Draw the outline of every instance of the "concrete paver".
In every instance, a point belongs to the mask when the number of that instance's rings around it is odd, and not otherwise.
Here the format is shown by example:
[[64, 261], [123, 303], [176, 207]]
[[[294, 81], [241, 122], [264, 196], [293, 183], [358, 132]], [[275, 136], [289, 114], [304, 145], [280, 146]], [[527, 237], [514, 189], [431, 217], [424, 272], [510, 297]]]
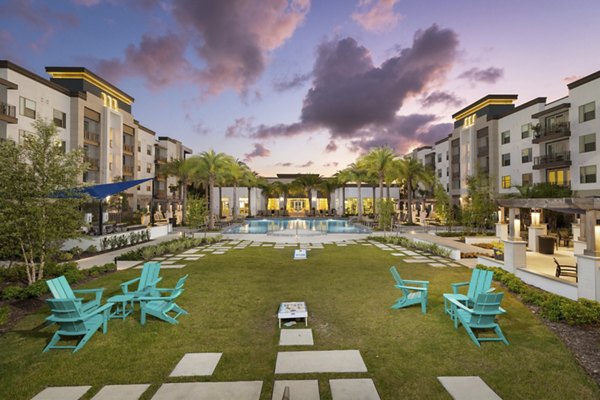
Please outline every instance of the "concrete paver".
[[222, 353], [187, 353], [182, 358], [169, 376], [171, 377], [184, 376], [208, 376], [212, 375], [221, 357]]
[[259, 400], [262, 388], [262, 381], [243, 381], [241, 382], [201, 382], [179, 383], [169, 383], [163, 384], [152, 398], [152, 400], [234, 400]]
[[138, 400], [141, 396], [148, 388], [151, 385], [147, 384], [134, 384], [130, 385], [108, 385], [103, 387], [91, 400]]
[[279, 380], [274, 382], [272, 400], [281, 400], [286, 386], [289, 388], [290, 399], [297, 400], [319, 400], [320, 398], [318, 384], [318, 380]]
[[380, 400], [379, 396], [372, 379], [333, 379], [329, 381], [331, 390], [332, 400]]
[[36, 395], [32, 400], [77, 400], [81, 398], [92, 386], [64, 386], [62, 387], [49, 387], [45, 389], [41, 392]]
[[313, 337], [311, 329], [282, 329], [280, 332], [280, 340], [279, 345], [282, 346], [305, 345], [314, 345]]
[[438, 379], [454, 400], [502, 400], [479, 376], [460, 376], [458, 377], [438, 377]]
[[331, 350], [329, 351], [308, 351], [286, 352], [279, 352], [277, 356], [275, 371], [276, 374], [293, 373], [314, 373], [337, 372], [367, 372], [367, 368], [358, 350]]

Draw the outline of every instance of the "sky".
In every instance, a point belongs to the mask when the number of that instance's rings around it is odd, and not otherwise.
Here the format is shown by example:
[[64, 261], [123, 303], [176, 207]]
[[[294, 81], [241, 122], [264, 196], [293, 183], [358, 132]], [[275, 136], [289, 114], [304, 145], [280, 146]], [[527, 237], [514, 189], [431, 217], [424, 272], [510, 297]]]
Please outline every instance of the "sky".
[[452, 114], [488, 94], [518, 94], [517, 106], [541, 95], [550, 102], [568, 94], [566, 83], [600, 70], [597, 46], [600, 36], [600, 3], [596, 0], [530, 0], [477, 1], [463, 0], [0, 0], [0, 56], [46, 78], [45, 66], [84, 66], [135, 98], [132, 115], [142, 124], [159, 134], [180, 140], [197, 154], [210, 149], [232, 155], [263, 176], [274, 176], [278, 173], [317, 173], [327, 177], [349, 165], [372, 147], [388, 145], [401, 155], [419, 146], [432, 144], [452, 131]]

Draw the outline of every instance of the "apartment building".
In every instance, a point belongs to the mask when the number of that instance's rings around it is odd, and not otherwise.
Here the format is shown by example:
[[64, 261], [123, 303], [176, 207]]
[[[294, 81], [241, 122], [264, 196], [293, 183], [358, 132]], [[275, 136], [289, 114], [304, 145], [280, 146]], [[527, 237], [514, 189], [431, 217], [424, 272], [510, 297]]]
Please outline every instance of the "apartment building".
[[[176, 140], [166, 137], [157, 137], [155, 132], [141, 125], [132, 114], [133, 97], [84, 67], [45, 67], [50, 77], [49, 81], [9, 61], [0, 60], [0, 139], [20, 141], [24, 133], [33, 131], [32, 124], [37, 118], [53, 121], [58, 131], [65, 151], [83, 147], [89, 169], [81, 176], [82, 183], [97, 184], [155, 177], [157, 163], [162, 164], [169, 160], [186, 157], [192, 151]], [[125, 194], [133, 208], [141, 208], [149, 204], [153, 196], [152, 181], [128, 190]], [[154, 191], [155, 198], [169, 200], [166, 189], [167, 183], [163, 177], [162, 186], [157, 176], [158, 190]], [[158, 152], [156, 146], [162, 146]]]

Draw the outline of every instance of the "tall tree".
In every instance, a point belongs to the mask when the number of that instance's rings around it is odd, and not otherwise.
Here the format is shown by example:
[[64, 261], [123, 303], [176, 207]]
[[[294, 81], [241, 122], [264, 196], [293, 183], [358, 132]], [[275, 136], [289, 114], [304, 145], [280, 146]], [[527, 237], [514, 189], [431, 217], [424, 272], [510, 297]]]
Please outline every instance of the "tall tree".
[[[0, 237], [7, 237], [6, 244], [18, 244], [22, 261], [26, 264], [27, 277], [29, 285], [43, 278], [45, 265], [49, 258], [59, 250], [64, 240], [77, 237], [82, 223], [82, 216], [78, 208], [84, 200], [71, 195], [71, 190], [78, 186], [80, 177], [86, 169], [86, 165], [83, 161], [83, 150], [78, 150], [64, 153], [53, 123], [38, 120], [33, 125], [36, 133], [24, 135], [22, 146], [10, 141], [0, 141], [0, 222]], [[57, 198], [57, 192], [64, 195]]]
[[233, 185], [232, 215], [234, 219], [237, 219], [239, 215], [239, 202], [237, 192], [238, 187], [243, 181], [245, 177], [250, 170], [248, 166], [243, 162], [230, 156], [226, 156], [226, 173], [225, 178], [228, 183]]
[[186, 211], [187, 187], [190, 181], [194, 165], [197, 161], [197, 158], [193, 158], [187, 159], [175, 159], [168, 162], [165, 166], [165, 171], [168, 176], [176, 177], [178, 181], [178, 196], [182, 204], [182, 225], [185, 225]]
[[312, 190], [316, 188], [320, 183], [322, 179], [318, 174], [302, 174], [294, 180], [293, 184], [299, 187], [303, 188], [303, 189], [307, 196], [311, 205], [311, 209], [313, 208], [312, 203]]
[[348, 169], [343, 169], [345, 170], [337, 171], [334, 175], [338, 182], [338, 184], [342, 186], [342, 216], [346, 214], [345, 204], [346, 198], [346, 185], [350, 180], [351, 182], [352, 178], [349, 173]]
[[406, 187], [407, 197], [408, 219], [409, 224], [413, 223], [412, 212], [412, 204], [414, 191], [420, 182], [430, 182], [432, 175], [425, 167], [424, 165], [415, 158], [408, 156], [398, 162], [396, 167], [399, 171], [399, 176], [404, 182]]
[[[384, 195], [383, 192], [383, 188], [386, 176], [390, 171], [393, 165], [393, 160], [397, 157], [390, 147], [386, 146], [382, 146], [373, 149], [362, 158], [367, 168], [377, 176], [379, 184], [379, 198], [383, 199]], [[374, 203], [375, 205], [375, 198]]]
[[[214, 222], [213, 201], [214, 189], [216, 185], [223, 177], [227, 163], [226, 164], [227, 155], [223, 153], [216, 153], [212, 148], [211, 150], [202, 152], [199, 156], [193, 156], [199, 158], [192, 173], [194, 180], [203, 181], [208, 189], [206, 194], [209, 213], [209, 229], [214, 229]], [[219, 210], [222, 205], [219, 204]], [[219, 198], [219, 203], [221, 202]]]
[[363, 208], [362, 187], [362, 183], [369, 180], [369, 171], [368, 167], [364, 161], [359, 160], [358, 162], [350, 164], [347, 169], [352, 181], [356, 183], [357, 187], [357, 209], [358, 219], [361, 220], [363, 219]]
[[332, 193], [339, 187], [339, 185], [336, 178], [327, 178], [322, 180], [318, 187], [321, 192], [327, 195], [328, 212], [332, 207], [332, 203], [331, 198]]
[[283, 207], [284, 215], [287, 210], [287, 200], [290, 193], [293, 185], [291, 183], [287, 183], [278, 181], [279, 182], [274, 182], [274, 186], [275, 192], [276, 192], [278, 197], [282, 197], [283, 199]]

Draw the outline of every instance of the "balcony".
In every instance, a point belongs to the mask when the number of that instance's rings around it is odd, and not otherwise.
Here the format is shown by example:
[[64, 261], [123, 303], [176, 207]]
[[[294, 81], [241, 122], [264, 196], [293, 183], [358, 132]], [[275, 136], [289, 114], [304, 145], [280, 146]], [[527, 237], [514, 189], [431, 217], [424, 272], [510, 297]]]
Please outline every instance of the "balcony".
[[127, 154], [132, 155], [134, 154], [134, 145], [130, 144], [123, 144], [123, 152]]
[[162, 199], [160, 198], [165, 199], [167, 196], [166, 190], [156, 190], [155, 194], [155, 198]]
[[567, 167], [572, 164], [570, 157], [570, 151], [565, 151], [567, 152], [554, 153], [547, 155], [543, 155], [538, 157], [534, 157], [534, 162], [533, 169], [539, 170], [540, 169], [554, 168]]
[[134, 167], [131, 165], [123, 165], [123, 175], [133, 176]]
[[[562, 122], [550, 126], [545, 128], [538, 128], [539, 130], [535, 132], [532, 141], [532, 143], [536, 144], [558, 139], [566, 138], [571, 136], [570, 126], [570, 122]], [[534, 131], [535, 131], [536, 127], [534, 127]]]
[[17, 123], [18, 121], [16, 117], [16, 107], [3, 102], [0, 102], [0, 121], [3, 121], [9, 123]]
[[100, 135], [97, 133], [92, 132], [85, 130], [84, 131], [84, 142], [87, 144], [99, 145], [100, 143]]
[[87, 156], [84, 156], [84, 162], [88, 163], [89, 165], [88, 170], [98, 171], [99, 169], [99, 160], [94, 158], [91, 158]]

